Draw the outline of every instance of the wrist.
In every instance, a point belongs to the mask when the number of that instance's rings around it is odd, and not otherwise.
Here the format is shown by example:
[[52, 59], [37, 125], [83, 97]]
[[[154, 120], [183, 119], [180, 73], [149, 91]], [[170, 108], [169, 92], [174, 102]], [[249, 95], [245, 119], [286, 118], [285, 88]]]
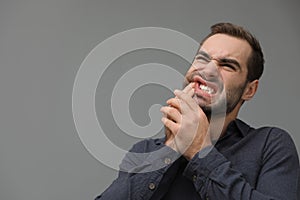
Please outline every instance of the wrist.
[[211, 149], [212, 145], [212, 143], [208, 144], [207, 144], [203, 146], [199, 149], [194, 149], [188, 150], [182, 155], [188, 160], [192, 160], [194, 156], [200, 152], [205, 150], [206, 149]]
[[179, 153], [179, 152], [174, 141], [175, 140], [166, 140], [164, 143], [164, 144], [172, 149], [178, 153]]

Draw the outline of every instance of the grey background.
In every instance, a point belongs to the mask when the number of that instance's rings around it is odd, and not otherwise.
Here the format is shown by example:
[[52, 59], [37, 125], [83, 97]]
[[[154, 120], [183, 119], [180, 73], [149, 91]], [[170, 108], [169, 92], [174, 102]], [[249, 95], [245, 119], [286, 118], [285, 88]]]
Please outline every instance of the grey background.
[[[298, 114], [300, 110], [298, 104], [300, 96], [298, 86], [300, 41], [298, 37], [300, 28], [299, 19], [299, 4], [298, 0], [281, 1], [277, 0], [269, 1], [254, 0], [250, 1], [207, 1], [193, 0], [187, 1], [171, 0], [165, 1], [113, 0], [0, 0], [0, 89], [1, 95], [0, 108], [1, 112], [0, 119], [1, 132], [0, 137], [0, 199], [7, 200], [21, 199], [26, 200], [69, 200], [92, 199], [106, 188], [116, 176], [116, 172], [100, 163], [90, 155], [81, 142], [76, 131], [72, 116], [72, 90], [74, 79], [81, 63], [88, 53], [99, 43], [112, 35], [131, 28], [150, 26], [170, 28], [186, 34], [198, 41], [209, 31], [209, 26], [219, 21], [228, 21], [245, 26], [253, 32], [261, 41], [266, 57], [265, 73], [262, 78], [260, 88], [254, 100], [246, 104], [242, 110], [240, 117], [254, 126], [273, 125], [286, 129], [292, 136], [299, 150], [300, 148], [299, 121]], [[127, 149], [138, 140], [124, 135], [114, 124], [111, 118], [111, 113], [107, 108], [111, 86], [120, 75], [136, 65], [154, 61], [172, 66], [184, 74], [189, 63], [172, 54], [156, 50], [145, 50], [130, 53], [119, 58], [106, 70], [106, 77], [112, 77], [100, 81], [96, 96], [98, 117], [109, 137], [114, 143]], [[148, 124], [147, 111], [152, 103], [162, 103], [172, 94], [167, 89], [154, 85], [146, 85], [138, 90], [131, 99], [130, 109], [133, 119], [140, 125]]]

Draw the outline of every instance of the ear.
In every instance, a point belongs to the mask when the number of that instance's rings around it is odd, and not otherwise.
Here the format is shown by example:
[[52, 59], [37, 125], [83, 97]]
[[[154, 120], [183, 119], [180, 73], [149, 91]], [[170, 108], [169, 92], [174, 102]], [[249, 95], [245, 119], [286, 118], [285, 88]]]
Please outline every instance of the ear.
[[255, 94], [257, 90], [259, 82], [258, 80], [254, 80], [254, 81], [247, 83], [247, 85], [244, 91], [242, 98], [243, 100], [247, 101], [251, 99], [252, 99], [252, 98]]

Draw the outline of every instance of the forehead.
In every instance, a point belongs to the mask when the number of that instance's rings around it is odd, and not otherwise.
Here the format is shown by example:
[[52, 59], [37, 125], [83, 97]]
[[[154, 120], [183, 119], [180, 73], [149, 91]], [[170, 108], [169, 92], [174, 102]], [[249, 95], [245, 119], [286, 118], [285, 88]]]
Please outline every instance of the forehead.
[[206, 52], [212, 57], [216, 59], [219, 58], [229, 58], [237, 60], [240, 64], [242, 66], [246, 67], [247, 65], [247, 61], [250, 55], [252, 50], [251, 47], [246, 40], [243, 40], [238, 38], [223, 34], [215, 34], [205, 40], [200, 49]]

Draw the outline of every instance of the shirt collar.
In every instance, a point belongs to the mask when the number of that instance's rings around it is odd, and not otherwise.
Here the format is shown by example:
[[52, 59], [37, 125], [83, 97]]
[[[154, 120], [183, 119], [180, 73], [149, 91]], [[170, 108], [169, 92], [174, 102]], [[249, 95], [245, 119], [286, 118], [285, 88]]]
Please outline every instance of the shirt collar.
[[245, 137], [248, 133], [250, 129], [250, 126], [241, 120], [240, 119], [237, 119], [233, 120], [233, 121], [229, 123], [228, 130], [237, 129], [242, 136]]

